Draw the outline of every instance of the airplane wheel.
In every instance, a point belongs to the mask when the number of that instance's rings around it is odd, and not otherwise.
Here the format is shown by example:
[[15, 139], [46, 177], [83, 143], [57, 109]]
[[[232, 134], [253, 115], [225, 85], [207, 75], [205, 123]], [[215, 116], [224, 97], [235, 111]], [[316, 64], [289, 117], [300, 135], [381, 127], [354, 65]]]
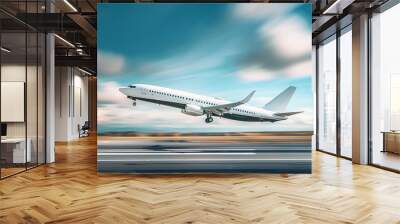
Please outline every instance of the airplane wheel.
[[132, 104], [132, 106], [134, 106], [135, 108], [136, 104], [136, 102], [135, 100]]
[[213, 120], [213, 118], [211, 117], [209, 117], [205, 119], [206, 124], [207, 123], [211, 123]]

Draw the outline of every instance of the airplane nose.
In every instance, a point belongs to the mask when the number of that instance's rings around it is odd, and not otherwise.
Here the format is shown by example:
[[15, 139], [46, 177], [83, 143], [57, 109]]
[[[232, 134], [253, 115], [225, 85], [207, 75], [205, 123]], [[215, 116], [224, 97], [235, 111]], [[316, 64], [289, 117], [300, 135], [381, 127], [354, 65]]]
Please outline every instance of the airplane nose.
[[123, 88], [119, 88], [119, 91], [125, 95], [128, 95], [128, 92], [129, 88], [125, 88], [127, 87]]

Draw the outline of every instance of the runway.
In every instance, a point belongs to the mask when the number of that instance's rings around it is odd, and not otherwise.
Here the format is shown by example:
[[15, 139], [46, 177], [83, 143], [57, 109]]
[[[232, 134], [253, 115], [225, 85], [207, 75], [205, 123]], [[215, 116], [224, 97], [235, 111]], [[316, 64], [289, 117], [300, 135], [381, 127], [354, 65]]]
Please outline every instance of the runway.
[[103, 172], [160, 173], [225, 172], [241, 173], [248, 172], [297, 173], [311, 173], [311, 141], [307, 138], [297, 138], [294, 136], [260, 136], [249, 135], [240, 137], [224, 136], [193, 136], [185, 137], [179, 136], [168, 137], [152, 136], [108, 139], [98, 140], [98, 171]]

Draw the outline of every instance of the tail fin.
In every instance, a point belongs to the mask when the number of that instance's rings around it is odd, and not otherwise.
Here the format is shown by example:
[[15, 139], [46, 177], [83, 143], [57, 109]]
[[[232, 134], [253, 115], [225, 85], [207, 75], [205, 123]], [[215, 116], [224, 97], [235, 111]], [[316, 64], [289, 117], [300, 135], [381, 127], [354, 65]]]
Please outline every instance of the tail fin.
[[277, 96], [269, 102], [264, 106], [264, 109], [271, 110], [269, 111], [283, 112], [285, 111], [288, 104], [296, 89], [296, 87], [292, 86], [290, 86]]

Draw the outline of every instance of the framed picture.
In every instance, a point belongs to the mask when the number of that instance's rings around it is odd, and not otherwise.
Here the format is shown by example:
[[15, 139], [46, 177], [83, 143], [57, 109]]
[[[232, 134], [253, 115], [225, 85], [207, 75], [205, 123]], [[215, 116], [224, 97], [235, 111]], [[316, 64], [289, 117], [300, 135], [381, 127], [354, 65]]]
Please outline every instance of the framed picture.
[[150, 4], [98, 4], [98, 171], [105, 172], [167, 173], [194, 172], [240, 172], [311, 173], [311, 138], [313, 127], [313, 107], [311, 47], [311, 4], [226, 3]]

